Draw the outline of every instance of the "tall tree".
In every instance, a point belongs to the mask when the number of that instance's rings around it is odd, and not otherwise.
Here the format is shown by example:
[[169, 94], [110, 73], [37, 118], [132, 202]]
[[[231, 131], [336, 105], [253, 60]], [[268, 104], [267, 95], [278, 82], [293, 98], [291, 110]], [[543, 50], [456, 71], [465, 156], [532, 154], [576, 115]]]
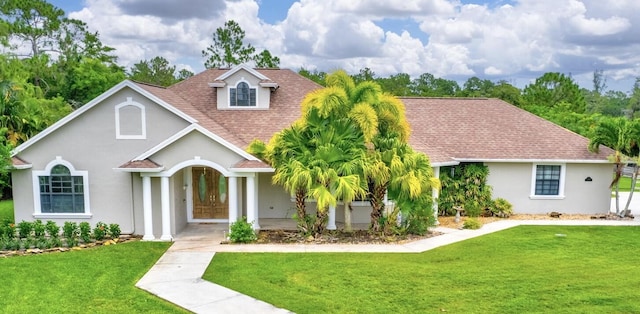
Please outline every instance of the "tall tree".
[[460, 96], [467, 97], [491, 97], [494, 89], [495, 85], [492, 81], [485, 79], [481, 79], [475, 76], [468, 79], [464, 84], [462, 89], [459, 94]]
[[233, 20], [226, 21], [223, 27], [217, 28], [212, 37], [214, 43], [202, 51], [202, 56], [206, 59], [205, 64], [205, 68], [229, 67], [247, 62], [252, 59], [255, 49], [251, 44], [246, 44], [243, 42], [245, 35], [245, 31], [240, 27], [238, 23]]
[[261, 52], [252, 57], [255, 62], [255, 66], [259, 68], [278, 68], [280, 63], [280, 59], [276, 56], [272, 56], [272, 55], [268, 50], [264, 50]]
[[573, 112], [580, 113], [584, 113], [586, 108], [586, 103], [583, 95], [580, 90], [579, 86], [574, 82], [572, 78], [563, 74], [555, 72], [549, 72], [544, 74], [540, 77], [532, 84], [527, 85], [523, 91], [523, 98], [527, 106], [543, 106], [552, 108], [562, 103], [567, 104], [566, 108]]
[[640, 111], [640, 77], [637, 77], [633, 86], [629, 100], [628, 106], [628, 110], [632, 119], [636, 117], [636, 113]]
[[149, 60], [142, 60], [131, 67], [129, 78], [133, 80], [167, 87], [179, 81], [179, 78], [176, 77], [176, 67], [170, 65], [169, 61], [163, 57], [157, 56]]
[[506, 81], [502, 80], [497, 82], [493, 88], [490, 96], [493, 97], [498, 98], [511, 104], [522, 108], [522, 102], [521, 91], [516, 87]]
[[383, 91], [391, 94], [397, 96], [410, 96], [414, 95], [411, 89], [411, 79], [408, 73], [400, 73], [391, 75], [387, 78], [379, 78], [375, 80], [381, 87]]
[[456, 95], [460, 92], [460, 87], [456, 81], [436, 77], [432, 74], [428, 73], [423, 73], [417, 78], [413, 80], [411, 84], [412, 94], [419, 96], [430, 97], [452, 97]]
[[41, 87], [46, 97], [55, 97], [59, 95], [73, 103], [81, 102], [73, 97], [79, 93], [71, 88], [73, 84], [73, 71], [85, 58], [100, 60], [109, 68], [113, 69], [117, 67], [115, 56], [111, 54], [114, 49], [104, 45], [100, 42], [98, 33], [91, 33], [84, 22], [78, 20], [66, 18], [64, 11], [43, 0], [24, 1], [20, 0], [2, 0], [0, 4], [0, 13], [8, 31], [8, 37], [13, 44], [10, 49], [11, 54], [19, 57], [29, 69], [31, 82], [35, 85]]

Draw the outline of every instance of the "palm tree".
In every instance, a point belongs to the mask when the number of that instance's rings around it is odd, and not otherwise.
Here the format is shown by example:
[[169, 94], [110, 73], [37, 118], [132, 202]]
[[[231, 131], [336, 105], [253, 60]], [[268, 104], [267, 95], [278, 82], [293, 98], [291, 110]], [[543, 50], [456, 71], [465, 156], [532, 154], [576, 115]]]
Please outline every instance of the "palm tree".
[[[615, 174], [609, 188], [615, 187], [616, 209], [616, 214], [620, 216], [619, 195], [619, 180], [622, 174], [623, 165], [628, 157], [638, 157], [638, 138], [640, 135], [640, 123], [621, 117], [617, 118], [603, 118], [597, 125], [593, 136], [590, 140], [588, 147], [590, 151], [598, 152], [600, 145], [608, 146], [615, 151], [611, 158], [615, 166]], [[638, 169], [635, 169], [632, 180], [632, 186], [625, 210], [627, 210], [634, 192]]]

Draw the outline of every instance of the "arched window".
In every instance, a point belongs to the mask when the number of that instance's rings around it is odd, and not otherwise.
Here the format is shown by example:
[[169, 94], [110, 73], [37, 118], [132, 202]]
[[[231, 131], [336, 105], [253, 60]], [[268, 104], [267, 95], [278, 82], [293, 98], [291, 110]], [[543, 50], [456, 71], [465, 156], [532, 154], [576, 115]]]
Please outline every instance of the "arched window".
[[34, 171], [34, 183], [36, 183], [35, 198], [36, 219], [39, 215], [46, 216], [50, 214], [89, 214], [88, 187], [88, 176], [86, 171], [76, 171], [70, 163], [59, 158], [49, 164], [44, 171]]
[[246, 106], [255, 107], [256, 105], [256, 88], [251, 88], [248, 83], [244, 82], [239, 82], [235, 88], [230, 88], [230, 106], [234, 107], [239, 106], [243, 106], [248, 107]]

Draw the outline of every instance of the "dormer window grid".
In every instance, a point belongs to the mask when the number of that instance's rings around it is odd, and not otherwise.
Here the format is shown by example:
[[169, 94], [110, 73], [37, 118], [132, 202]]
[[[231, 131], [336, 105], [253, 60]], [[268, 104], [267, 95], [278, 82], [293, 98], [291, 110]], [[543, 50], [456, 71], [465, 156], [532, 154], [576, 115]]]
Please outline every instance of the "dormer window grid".
[[247, 82], [241, 81], [236, 86], [229, 89], [230, 101], [230, 107], [256, 107], [257, 101], [257, 89], [250, 87]]

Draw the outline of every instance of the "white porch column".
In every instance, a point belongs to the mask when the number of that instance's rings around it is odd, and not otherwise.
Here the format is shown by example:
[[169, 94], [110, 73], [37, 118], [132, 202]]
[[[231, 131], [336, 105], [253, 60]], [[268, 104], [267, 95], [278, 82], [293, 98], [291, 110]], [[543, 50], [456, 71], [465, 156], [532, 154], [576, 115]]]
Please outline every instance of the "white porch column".
[[233, 224], [234, 222], [238, 221], [238, 196], [237, 181], [237, 177], [229, 177], [228, 192], [229, 202], [228, 200], [229, 212], [229, 225]]
[[151, 178], [147, 176], [143, 176], [142, 179], [143, 205], [144, 234], [142, 240], [155, 240], [153, 232], [152, 202], [151, 191]]
[[253, 190], [255, 202], [254, 204], [255, 220], [253, 225], [254, 229], [254, 230], [258, 230], [261, 228], [259, 224], [259, 173], [255, 173], [254, 184], [254, 190]]
[[165, 241], [172, 241], [171, 231], [170, 210], [170, 196], [169, 181], [169, 177], [163, 176], [161, 179], [161, 200], [162, 222], [162, 234], [160, 240]]
[[327, 230], [335, 230], [337, 229], [335, 219], [336, 210], [335, 206], [331, 206], [330, 204], [329, 208], [328, 217]]
[[[435, 221], [435, 225], [439, 225], [438, 216], [438, 205], [439, 189], [433, 188], [432, 189], [432, 196], [433, 202], [432, 206], [433, 208]], [[434, 173], [434, 177], [439, 178], [440, 171], [440, 167], [434, 167], [433, 169]]]
[[250, 176], [246, 177], [247, 211], [247, 221], [253, 225], [254, 230], [260, 229], [258, 221], [258, 191], [257, 186], [258, 184], [257, 175], [255, 176]]

